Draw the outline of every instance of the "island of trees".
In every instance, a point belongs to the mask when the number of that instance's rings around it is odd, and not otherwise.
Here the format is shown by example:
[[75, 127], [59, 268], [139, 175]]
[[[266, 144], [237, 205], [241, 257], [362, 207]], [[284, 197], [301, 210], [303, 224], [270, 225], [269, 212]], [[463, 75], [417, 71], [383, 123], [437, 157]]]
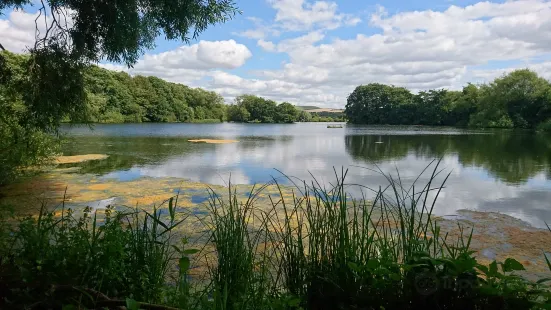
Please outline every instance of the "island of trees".
[[551, 130], [551, 84], [546, 79], [540, 77], [534, 72], [527, 69], [521, 69], [497, 78], [492, 83], [477, 85], [469, 84], [460, 91], [454, 91], [442, 89], [424, 91], [414, 94], [405, 88], [375, 83], [359, 86], [348, 96], [345, 113], [350, 123], [361, 124], [418, 125], [473, 127], [484, 128], [521, 128], [545, 130]]

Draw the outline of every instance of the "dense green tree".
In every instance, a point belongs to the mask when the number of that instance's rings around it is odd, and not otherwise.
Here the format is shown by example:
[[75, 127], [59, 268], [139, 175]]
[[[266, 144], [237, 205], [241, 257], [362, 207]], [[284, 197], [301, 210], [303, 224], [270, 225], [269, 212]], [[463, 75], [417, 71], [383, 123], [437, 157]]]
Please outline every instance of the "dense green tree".
[[347, 117], [352, 123], [372, 124], [389, 124], [396, 123], [393, 112], [402, 105], [409, 104], [412, 98], [411, 94], [406, 88], [397, 87], [376, 83], [359, 86], [348, 96], [345, 113]]
[[242, 107], [248, 111], [250, 115], [250, 121], [256, 122], [267, 123], [272, 123], [275, 121], [276, 109], [277, 105], [275, 101], [270, 100], [260, 97], [252, 95], [241, 95], [235, 99], [236, 105]]
[[446, 125], [458, 126], [463, 127], [468, 125], [469, 121], [471, 115], [477, 111], [478, 104], [479, 98], [478, 99], [479, 90], [477, 86], [470, 83], [463, 88], [461, 92], [455, 91], [448, 91], [447, 98], [449, 105], [449, 114], [446, 123]]
[[477, 86], [472, 84], [465, 86], [462, 91], [436, 90], [422, 91], [414, 95], [403, 88], [374, 83], [357, 87], [348, 98], [345, 113], [350, 122], [363, 124], [439, 125], [485, 127], [551, 129], [551, 84], [547, 81], [528, 69], [514, 71], [496, 79], [490, 83]]
[[[34, 45], [29, 50], [29, 56], [18, 59], [19, 64], [9, 63], [4, 52], [0, 54], [1, 92], [0, 101], [1, 113], [13, 113], [8, 117], [1, 118], [0, 139], [11, 145], [11, 154], [24, 153], [37, 159], [13, 161], [5, 153], [0, 154], [1, 169], [11, 176], [19, 167], [39, 160], [52, 152], [30, 151], [28, 146], [40, 136], [47, 137], [52, 133], [56, 134], [60, 123], [65, 120], [86, 121], [100, 120], [105, 116], [110, 119], [127, 120], [125, 114], [134, 117], [144, 112], [143, 118], [152, 118], [156, 120], [169, 120], [176, 117], [174, 111], [170, 111], [167, 97], [154, 98], [140, 101], [152, 103], [142, 111], [139, 106], [130, 101], [129, 92], [125, 92], [110, 81], [99, 87], [101, 91], [86, 89], [85, 71], [90, 64], [105, 60], [133, 65], [146, 49], [153, 47], [157, 37], [162, 34], [168, 39], [178, 39], [188, 42], [196, 37], [210, 25], [225, 21], [237, 12], [231, 0], [193, 0], [185, 1], [151, 0], [126, 1], [80, 0], [50, 0], [37, 2], [28, 0], [0, 0], [0, 11], [11, 8], [20, 8], [24, 5], [36, 5], [40, 15], [50, 18], [37, 18], [37, 23], [44, 22], [43, 28], [49, 30], [37, 33], [38, 37]], [[70, 11], [71, 24], [67, 25], [67, 17]], [[123, 83], [129, 81], [125, 77], [117, 82]], [[14, 150], [25, 145], [26, 150]], [[0, 177], [0, 184], [8, 179]], [[99, 93], [108, 94], [107, 98]], [[143, 98], [147, 94], [138, 94]]]
[[250, 119], [250, 114], [244, 106], [240, 105], [232, 104], [227, 107], [227, 117], [229, 121], [240, 122], [248, 122]]
[[312, 117], [310, 113], [303, 110], [302, 109], [299, 113], [297, 120], [297, 121], [302, 122], [310, 122], [312, 119]]
[[440, 90], [433, 90], [418, 92], [420, 93], [413, 97], [416, 105], [416, 117], [414, 120], [414, 124], [432, 125], [443, 125], [446, 119], [447, 107], [447, 91], [442, 89]]
[[309, 113], [298, 109], [288, 102], [284, 102], [278, 105], [275, 101], [252, 95], [245, 94], [237, 97], [234, 104], [227, 106], [227, 117], [229, 121], [240, 122], [280, 123], [292, 123], [298, 121], [308, 121], [312, 118]]
[[291, 104], [287, 102], [283, 102], [277, 106], [276, 111], [275, 117], [275, 121], [279, 123], [292, 123], [297, 121], [298, 119], [299, 111]]
[[491, 83], [482, 87], [478, 112], [476, 113], [471, 121], [471, 125], [481, 127], [503, 127], [532, 128], [545, 121], [551, 117], [551, 87], [548, 81], [540, 77], [534, 72], [527, 69], [513, 71], [507, 75], [497, 78]]

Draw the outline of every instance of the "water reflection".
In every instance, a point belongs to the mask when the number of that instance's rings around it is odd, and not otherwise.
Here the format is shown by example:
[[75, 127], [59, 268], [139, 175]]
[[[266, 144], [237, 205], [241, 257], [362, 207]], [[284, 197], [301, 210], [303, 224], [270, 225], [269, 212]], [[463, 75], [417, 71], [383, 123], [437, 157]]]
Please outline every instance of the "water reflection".
[[542, 173], [547, 176], [551, 175], [550, 165], [551, 161], [551, 137], [537, 134], [506, 132], [498, 132], [491, 134], [450, 135], [349, 135], [345, 136], [347, 151], [354, 159], [368, 163], [378, 163], [391, 160], [401, 160], [412, 154], [417, 158], [438, 158], [448, 155], [456, 155], [460, 164], [464, 166], [482, 167], [493, 177], [512, 184], [521, 184]]
[[[376, 172], [356, 167], [377, 165], [383, 172], [396, 174], [397, 168], [405, 185], [411, 184], [422, 170], [435, 159], [442, 158], [441, 166], [452, 173], [439, 199], [437, 214], [452, 214], [461, 209], [497, 211], [512, 215], [539, 226], [545, 221], [551, 222], [551, 167], [551, 137], [524, 132], [506, 131], [469, 131], [454, 129], [415, 127], [411, 128], [347, 126], [343, 129], [327, 129], [325, 124], [267, 125], [220, 124], [212, 125], [172, 124], [96, 126], [96, 130], [77, 128], [66, 131], [73, 137], [64, 149], [65, 155], [96, 153], [110, 154], [110, 159], [79, 164], [80, 173], [91, 173], [124, 182], [146, 176], [183, 178], [210, 184], [225, 184], [230, 178], [233, 183], [248, 184], [269, 182], [274, 178], [285, 181], [278, 170], [300, 179], [310, 180], [313, 174], [320, 182], [329, 183], [334, 181], [334, 168], [349, 167], [348, 182], [361, 184], [374, 188], [386, 184], [386, 179]], [[240, 140], [233, 144], [197, 144], [186, 141], [195, 138], [220, 138]], [[350, 190], [359, 195], [358, 188]]]

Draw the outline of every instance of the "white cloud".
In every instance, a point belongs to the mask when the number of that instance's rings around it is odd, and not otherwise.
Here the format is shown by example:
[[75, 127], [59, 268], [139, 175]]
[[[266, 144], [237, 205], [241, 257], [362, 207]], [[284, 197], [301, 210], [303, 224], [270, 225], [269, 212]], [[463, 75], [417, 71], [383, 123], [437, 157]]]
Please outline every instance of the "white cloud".
[[264, 49], [264, 50], [272, 52], [276, 50], [276, 48], [273, 42], [267, 41], [262, 40], [264, 39], [260, 39], [259, 41], [258, 39], [257, 45]]
[[[281, 53], [285, 59], [278, 69], [257, 67], [247, 72], [247, 77], [233, 74], [231, 70], [243, 66], [252, 56], [248, 47], [233, 40], [221, 41], [206, 41], [158, 54], [144, 56], [130, 72], [147, 75], [155, 75], [168, 80], [204, 87], [218, 91], [228, 100], [241, 93], [253, 93], [279, 101], [287, 100], [295, 103], [343, 108], [347, 95], [358, 85], [373, 82], [385, 83], [408, 87], [414, 91], [431, 88], [459, 88], [469, 81], [480, 82], [489, 80], [515, 68], [529, 67], [547, 78], [551, 78], [551, 2], [544, 0], [507, 1], [503, 3], [483, 2], [464, 7], [452, 6], [442, 11], [426, 10], [390, 14], [382, 7], [376, 8], [365, 25], [372, 28], [345, 39], [334, 37], [331, 28], [361, 23], [360, 18], [355, 15], [341, 13], [335, 2], [298, 0], [270, 0], [269, 4], [276, 10], [273, 25], [256, 18], [249, 18], [257, 28], [239, 34], [256, 39], [257, 45], [265, 51]], [[20, 49], [34, 39], [34, 15], [19, 12], [22, 16], [11, 14], [9, 20], [0, 20], [0, 41], [7, 49]], [[277, 38], [282, 30], [287, 30], [282, 40]], [[262, 57], [265, 63], [271, 60], [269, 54]], [[116, 69], [123, 68], [104, 65]]]
[[[391, 16], [380, 6], [370, 18], [370, 26], [380, 29], [380, 33], [367, 35], [359, 33], [355, 38], [345, 40], [336, 38], [331, 42], [319, 44], [324, 34], [316, 30], [300, 37], [260, 45], [267, 50], [287, 53], [291, 61], [278, 70], [255, 70], [257, 75], [266, 79], [281, 79], [305, 89], [315, 89], [326, 98], [334, 98], [333, 102], [314, 102], [308, 93], [301, 97], [300, 104], [314, 104], [341, 107], [345, 104], [346, 96], [357, 85], [373, 82], [387, 83], [407, 87], [415, 91], [430, 88], [459, 88], [469, 81], [485, 81], [512, 69], [474, 70], [496, 61], [526, 60], [527, 64], [517, 66], [513, 68], [530, 67], [545, 77], [551, 77], [551, 67], [548, 63], [540, 64], [529, 64], [532, 57], [549, 57], [551, 53], [551, 2], [540, 0], [525, 0], [500, 3], [483, 2], [467, 7], [451, 6], [443, 12], [430, 10], [399, 13]], [[322, 14], [307, 19], [296, 4], [284, 10], [280, 9], [277, 13], [285, 12], [288, 19], [304, 19], [306, 25], [330, 20]], [[331, 6], [325, 6], [326, 11], [334, 12]]]
[[102, 67], [113, 70], [126, 71], [132, 74], [137, 74], [149, 76], [156, 76], [174, 82], [196, 85], [197, 81], [209, 75], [211, 70], [218, 69], [234, 69], [242, 66], [252, 55], [249, 49], [244, 45], [238, 43], [233, 40], [226, 41], [201, 41], [190, 46], [182, 46], [176, 49], [157, 54], [147, 54], [135, 64], [133, 68], [127, 70], [124, 66], [109, 64], [101, 64]]
[[344, 21], [345, 25], [350, 26], [354, 26], [358, 24], [362, 21], [359, 17], [349, 16], [347, 16]]
[[484, 81], [489, 81], [508, 73], [513, 71], [517, 69], [529, 69], [538, 73], [538, 75], [548, 80], [551, 80], [551, 61], [547, 61], [538, 63], [530, 64], [520, 64], [512, 66], [507, 68], [495, 69], [476, 69], [469, 72], [470, 75], [473, 80]]
[[305, 46], [310, 46], [322, 40], [325, 36], [322, 32], [318, 31], [308, 33], [305, 35], [290, 39], [286, 39], [281, 41], [276, 45], [270, 41], [258, 40], [257, 44], [265, 50], [271, 52], [275, 51], [282, 52], [291, 52], [295, 50], [299, 49]]
[[343, 16], [337, 13], [337, 4], [333, 2], [319, 1], [312, 3], [306, 2], [303, 0], [271, 0], [270, 2], [273, 8], [277, 10], [275, 21], [282, 23], [282, 27], [288, 30], [308, 30], [315, 26], [318, 26], [331, 29], [338, 27]]
[[[6, 50], [17, 53], [24, 52], [29, 48], [34, 46], [36, 39], [35, 33], [38, 29], [38, 36], [45, 34], [47, 28], [52, 22], [52, 18], [48, 15], [45, 20], [43, 14], [37, 19], [40, 13], [30, 13], [20, 10], [13, 10], [8, 14], [7, 19], [0, 19], [0, 42]], [[69, 10], [65, 10], [64, 12], [67, 16], [60, 18], [59, 15], [57, 19], [61, 26], [69, 25], [69, 29], [72, 24], [71, 15]], [[50, 33], [50, 35], [56, 31], [55, 27]]]
[[349, 26], [354, 26], [361, 22], [360, 18], [351, 14], [347, 14], [339, 13], [337, 3], [328, 1], [318, 1], [310, 2], [306, 0], [269, 0], [269, 2], [276, 11], [275, 23], [284, 30], [293, 31], [307, 31], [315, 29], [321, 29], [330, 30], [335, 29], [344, 25]]
[[201, 41], [190, 46], [182, 46], [176, 49], [157, 54], [147, 54], [135, 65], [135, 69], [138, 69], [153, 66], [167, 70], [172, 69], [180, 69], [203, 70], [218, 68], [233, 69], [241, 66], [253, 55], [246, 46], [238, 43], [233, 40], [227, 41]]
[[246, 18], [254, 23], [254, 27], [241, 32], [233, 33], [235, 35], [246, 37], [251, 39], [264, 40], [270, 37], [278, 37], [283, 32], [331, 30], [344, 26], [355, 26], [362, 21], [359, 17], [352, 14], [348, 14], [338, 13], [338, 6], [335, 2], [321, 1], [310, 2], [306, 0], [268, 0], [268, 2], [276, 11], [276, 15], [273, 23], [268, 25], [261, 19], [254, 17]]
[[281, 32], [272, 25], [266, 25], [261, 19], [254, 17], [247, 17], [248, 20], [252, 21], [254, 25], [255, 25], [253, 29], [249, 29], [241, 32], [235, 32], [232, 34], [252, 39], [263, 39], [269, 36], [275, 36], [275, 37], [279, 36]]

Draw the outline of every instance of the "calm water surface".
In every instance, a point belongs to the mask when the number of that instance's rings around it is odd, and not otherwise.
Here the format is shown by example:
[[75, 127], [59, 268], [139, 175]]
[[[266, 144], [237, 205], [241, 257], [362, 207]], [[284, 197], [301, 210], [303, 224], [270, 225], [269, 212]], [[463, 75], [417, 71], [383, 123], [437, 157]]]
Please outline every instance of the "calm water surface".
[[[274, 178], [285, 181], [280, 171], [300, 179], [311, 179], [310, 173], [320, 181], [328, 184], [335, 180], [334, 170], [349, 169], [346, 182], [360, 184], [373, 188], [388, 184], [382, 175], [361, 167], [374, 168], [396, 175], [397, 168], [403, 182], [410, 185], [432, 160], [442, 158], [441, 167], [451, 174], [439, 198], [436, 214], [451, 214], [460, 209], [487, 211], [497, 211], [517, 217], [541, 227], [545, 221], [551, 222], [551, 136], [515, 131], [492, 131], [486, 130], [470, 131], [451, 128], [365, 126], [346, 125], [341, 129], [328, 129], [326, 123], [274, 124], [225, 124], [133, 124], [95, 125], [93, 130], [87, 127], [62, 127], [69, 138], [64, 148], [64, 155], [99, 153], [110, 154], [109, 159], [81, 164], [80, 173], [89, 173], [124, 182], [143, 177], [177, 177], [210, 184], [225, 184], [231, 178], [232, 183], [251, 184], [268, 182]], [[195, 138], [234, 139], [239, 143], [225, 144], [190, 143], [186, 140]], [[420, 186], [429, 175], [418, 180]]]

